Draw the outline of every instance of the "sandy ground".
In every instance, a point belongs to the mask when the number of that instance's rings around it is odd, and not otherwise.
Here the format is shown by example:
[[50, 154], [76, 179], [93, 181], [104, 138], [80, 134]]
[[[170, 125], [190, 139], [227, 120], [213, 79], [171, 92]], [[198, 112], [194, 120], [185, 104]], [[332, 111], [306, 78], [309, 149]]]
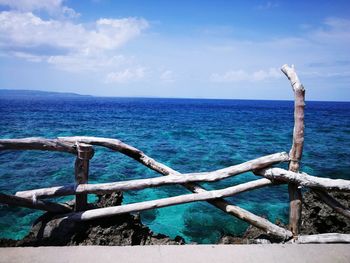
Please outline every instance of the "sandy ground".
[[350, 263], [350, 244], [313, 244], [303, 245], [287, 244], [285, 245], [196, 245], [174, 246], [144, 246], [122, 247], [83, 246], [75, 247], [49, 247], [27, 248], [0, 248], [0, 262], [4, 262], [8, 263], [15, 262], [82, 262], [86, 263], [91, 262], [131, 262], [155, 263], [168, 262], [192, 262], [190, 263], [218, 262], [222, 263], [231, 262], [237, 263], [242, 262], [248, 262], [271, 263], [276, 262], [280, 263], [297, 262], [315, 262], [319, 263], [326, 262], [333, 262], [331, 263], [341, 262]]

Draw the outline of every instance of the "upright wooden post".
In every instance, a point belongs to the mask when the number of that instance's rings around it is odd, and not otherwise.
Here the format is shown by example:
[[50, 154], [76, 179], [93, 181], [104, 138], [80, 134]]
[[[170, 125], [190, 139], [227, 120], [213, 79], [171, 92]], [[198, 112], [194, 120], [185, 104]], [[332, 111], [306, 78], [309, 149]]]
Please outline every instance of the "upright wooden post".
[[[83, 143], [76, 143], [77, 151], [77, 157], [75, 163], [75, 179], [76, 185], [82, 184], [86, 184], [88, 181], [89, 165], [89, 161], [93, 156], [94, 153], [93, 148], [91, 145]], [[75, 211], [82, 211], [86, 209], [87, 205], [87, 194], [77, 194], [75, 200]]]
[[[304, 141], [304, 118], [305, 96], [305, 90], [298, 77], [295, 71], [294, 66], [290, 67], [287, 65], [283, 65], [281, 69], [283, 73], [287, 76], [291, 83], [294, 93], [295, 98], [294, 109], [294, 121], [293, 138], [293, 142], [292, 147], [289, 154], [291, 160], [289, 166], [289, 170], [293, 172], [299, 172], [300, 162], [302, 154]], [[300, 223], [301, 221], [302, 197], [301, 192], [297, 185], [298, 184], [290, 183], [289, 182], [288, 187], [290, 202], [289, 219], [289, 223], [290, 229], [295, 237], [299, 234]]]

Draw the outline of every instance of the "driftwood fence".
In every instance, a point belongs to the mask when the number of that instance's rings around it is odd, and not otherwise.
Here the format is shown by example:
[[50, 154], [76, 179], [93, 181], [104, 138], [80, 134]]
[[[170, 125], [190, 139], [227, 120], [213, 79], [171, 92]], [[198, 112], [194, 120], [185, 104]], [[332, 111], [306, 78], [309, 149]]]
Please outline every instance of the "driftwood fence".
[[[11, 195], [0, 193], [0, 203], [37, 209], [58, 213], [68, 220], [82, 221], [95, 219], [130, 212], [134, 212], [180, 204], [198, 201], [205, 201], [225, 212], [242, 220], [264, 231], [268, 234], [283, 241], [288, 241], [298, 243], [350, 242], [350, 235], [334, 233], [304, 236], [299, 235], [299, 230], [301, 219], [301, 206], [302, 200], [301, 187], [307, 187], [319, 195], [326, 204], [345, 217], [350, 218], [350, 210], [342, 205], [327, 193], [327, 191], [350, 191], [350, 180], [335, 180], [317, 177], [299, 172], [299, 164], [301, 160], [304, 140], [304, 101], [305, 89], [299, 80], [294, 68], [284, 64], [281, 70], [287, 76], [291, 83], [295, 97], [293, 142], [289, 155], [285, 152], [272, 154], [219, 170], [208, 172], [182, 174], [165, 165], [154, 160], [139, 150], [116, 139], [92, 137], [61, 137], [54, 139], [35, 138], [13, 139], [0, 139], [0, 150], [41, 150], [67, 152], [76, 156], [75, 167], [75, 184], [17, 192], [15, 195]], [[165, 176], [145, 179], [98, 184], [88, 184], [89, 161], [94, 155], [93, 145], [105, 147], [128, 156], [149, 168]], [[283, 228], [272, 223], [267, 220], [224, 200], [222, 198], [263, 187], [287, 182], [290, 199], [289, 229]], [[189, 194], [111, 207], [88, 210], [87, 201], [87, 194], [104, 194], [114, 192], [141, 189], [172, 184], [180, 184], [192, 192]], [[196, 183], [201, 182], [211, 182], [220, 180], [243, 173], [251, 171], [263, 178], [260, 179], [218, 190], [207, 191]], [[74, 208], [65, 204], [43, 201], [47, 198], [68, 195], [75, 195], [75, 204]], [[282, 162], [289, 162], [289, 170], [271, 167]]]

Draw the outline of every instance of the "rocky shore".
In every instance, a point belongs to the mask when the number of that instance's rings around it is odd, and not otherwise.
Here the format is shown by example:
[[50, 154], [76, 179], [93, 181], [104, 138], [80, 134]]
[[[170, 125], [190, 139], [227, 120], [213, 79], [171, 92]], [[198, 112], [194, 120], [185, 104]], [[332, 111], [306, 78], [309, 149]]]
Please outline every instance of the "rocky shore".
[[[46, 213], [40, 217], [34, 223], [28, 235], [21, 240], [0, 239], [0, 246], [65, 246], [88, 245], [113, 246], [148, 245], [181, 245], [185, 243], [182, 237], [176, 237], [172, 239], [167, 236], [160, 234], [155, 234], [147, 227], [142, 224], [139, 216], [130, 214], [125, 214], [112, 217], [84, 222], [76, 222], [65, 220], [50, 213]], [[104, 207], [120, 205], [124, 196], [120, 193], [101, 196], [96, 204], [92, 205], [95, 207]]]
[[[66, 220], [49, 213], [46, 213], [38, 218], [32, 227], [29, 234], [21, 240], [17, 240], [0, 239], [0, 247], [17, 246], [64, 246], [87, 245], [117, 246], [134, 245], [180, 245], [185, 244], [184, 239], [178, 236], [173, 239], [161, 234], [155, 234], [147, 227], [143, 225], [138, 215], [126, 214], [116, 216], [108, 218], [78, 223]], [[302, 217], [301, 234], [312, 234], [336, 232], [339, 233], [350, 233], [350, 220], [336, 213], [319, 199], [317, 195], [311, 192], [306, 192], [303, 197], [304, 199], [302, 213]], [[242, 237], [228, 236], [224, 236], [219, 240], [218, 244], [261, 244], [278, 243], [280, 240], [273, 239], [257, 228], [250, 226]], [[102, 207], [120, 205], [123, 198], [121, 193], [117, 193], [110, 195], [100, 196], [98, 202], [91, 206]], [[334, 197], [346, 207], [350, 206], [350, 193], [332, 193], [331, 195]], [[279, 221], [275, 223], [282, 225]]]
[[[343, 233], [350, 234], [350, 219], [347, 218], [335, 212], [321, 200], [315, 193], [308, 191], [303, 194], [302, 220], [301, 227], [301, 234], [306, 235], [326, 233]], [[260, 244], [279, 243], [280, 241], [269, 237], [262, 231], [252, 226], [250, 226], [242, 237], [224, 236], [219, 240], [218, 244]], [[346, 207], [350, 207], [350, 193], [335, 192], [330, 194]], [[278, 225], [283, 226], [280, 222], [276, 222]]]

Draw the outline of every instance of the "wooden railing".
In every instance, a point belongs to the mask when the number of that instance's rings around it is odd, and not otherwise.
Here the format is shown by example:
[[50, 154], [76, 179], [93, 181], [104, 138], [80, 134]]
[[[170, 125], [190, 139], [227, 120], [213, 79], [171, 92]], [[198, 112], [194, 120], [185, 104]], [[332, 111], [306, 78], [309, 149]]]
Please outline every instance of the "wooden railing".
[[[225, 212], [247, 222], [272, 236], [281, 240], [301, 243], [320, 242], [350, 242], [350, 235], [333, 233], [308, 236], [299, 236], [299, 230], [301, 215], [301, 205], [302, 201], [300, 187], [307, 187], [316, 192], [326, 204], [345, 217], [350, 218], [350, 210], [343, 206], [325, 191], [350, 191], [350, 180], [335, 180], [317, 177], [299, 172], [299, 164], [301, 159], [304, 139], [304, 97], [305, 91], [298, 78], [293, 67], [283, 65], [282, 70], [291, 82], [295, 95], [295, 121], [292, 147], [289, 153], [284, 152], [272, 154], [219, 170], [207, 172], [182, 174], [165, 165], [154, 160], [141, 151], [116, 139], [93, 137], [60, 137], [55, 139], [35, 138], [13, 139], [0, 139], [0, 150], [36, 150], [57, 151], [70, 153], [76, 156], [75, 167], [75, 184], [23, 191], [18, 192], [14, 195], [0, 193], [0, 203], [37, 209], [58, 213], [68, 220], [81, 221], [96, 219], [130, 212], [134, 212], [199, 201], [205, 201]], [[126, 181], [98, 184], [88, 184], [89, 160], [93, 157], [94, 151], [93, 146], [102, 146], [130, 157], [140, 163], [167, 177], [159, 177]], [[290, 208], [289, 229], [278, 226], [265, 219], [226, 201], [223, 198], [270, 185], [282, 184], [287, 182], [290, 198]], [[137, 190], [146, 188], [174, 184], [180, 184], [192, 192], [188, 194], [112, 207], [89, 209], [87, 203], [87, 194], [104, 194], [119, 191]], [[244, 173], [250, 171], [263, 178], [223, 189], [208, 191], [196, 183], [201, 182], [213, 182]], [[69, 195], [75, 195], [75, 202], [74, 209], [66, 204], [48, 202], [43, 199]], [[289, 162], [289, 170], [273, 167], [282, 162]]]

